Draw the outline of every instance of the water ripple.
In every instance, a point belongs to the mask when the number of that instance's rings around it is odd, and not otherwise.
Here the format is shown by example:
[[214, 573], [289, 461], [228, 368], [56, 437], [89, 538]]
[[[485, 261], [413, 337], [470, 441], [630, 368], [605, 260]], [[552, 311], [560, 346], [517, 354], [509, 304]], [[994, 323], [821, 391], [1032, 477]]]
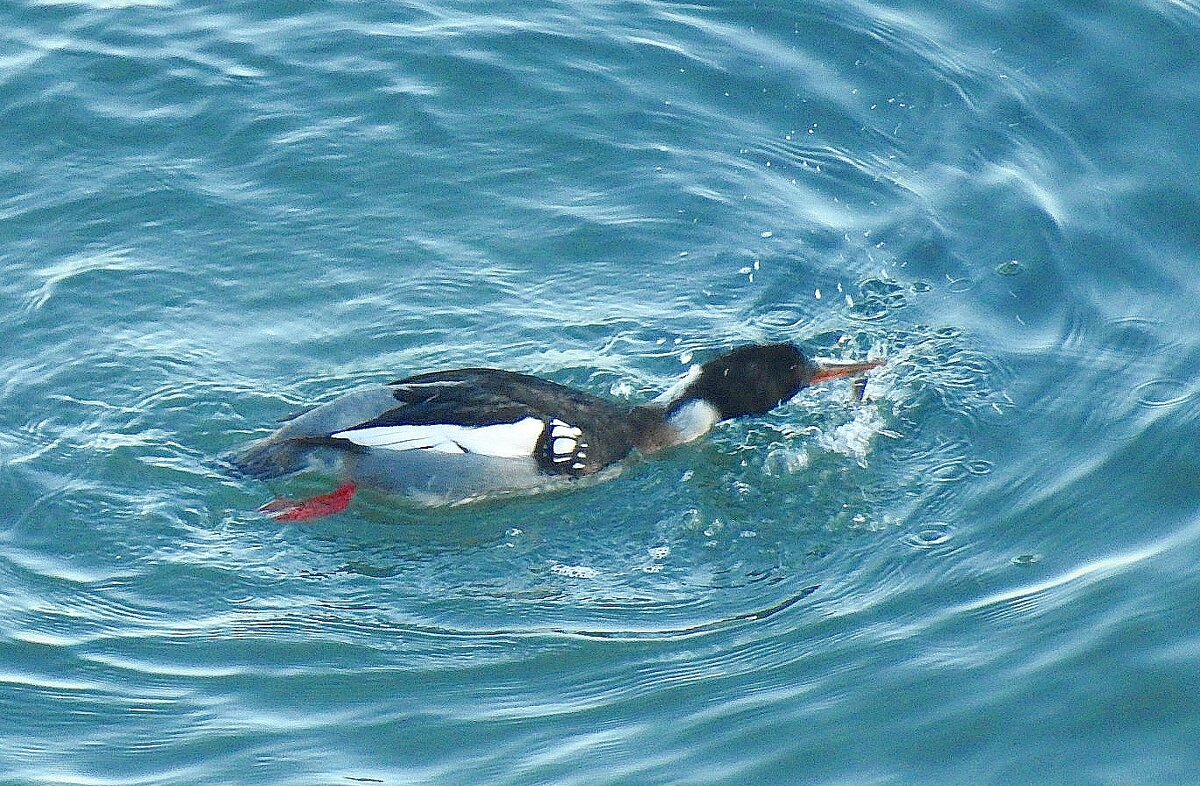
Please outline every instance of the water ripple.
[[[0, 11], [12, 50], [0, 57], [0, 215], [5, 229], [0, 390], [1, 699], [6, 773], [29, 783], [774, 783], [801, 769], [819, 781], [951, 782], [973, 768], [1001, 781], [1069, 782], [1136, 774], [1148, 782], [1187, 782], [1195, 717], [1187, 685], [1197, 646], [1186, 625], [1194, 597], [1196, 388], [1193, 155], [1183, 144], [1198, 96], [1180, 66], [1198, 19], [1189, 3], [1038, 9], [1011, 2], [896, 10], [861, 2], [740, 5], [534, 3], [523, 7], [375, 6], [77, 0], [10, 4]], [[764, 418], [722, 425], [710, 440], [634, 466], [607, 485], [465, 510], [428, 512], [369, 497], [349, 514], [305, 527], [280, 527], [253, 512], [270, 494], [326, 491], [319, 477], [266, 487], [228, 476], [219, 458], [294, 409], [401, 374], [482, 363], [533, 372], [631, 403], [651, 399], [687, 367], [739, 342], [797, 340], [817, 356], [888, 359], [865, 385], [814, 388]], [[1037, 720], [1039, 735], [1008, 734], [1013, 716]], [[1099, 755], [1079, 757], [1078, 739], [1100, 740]]]

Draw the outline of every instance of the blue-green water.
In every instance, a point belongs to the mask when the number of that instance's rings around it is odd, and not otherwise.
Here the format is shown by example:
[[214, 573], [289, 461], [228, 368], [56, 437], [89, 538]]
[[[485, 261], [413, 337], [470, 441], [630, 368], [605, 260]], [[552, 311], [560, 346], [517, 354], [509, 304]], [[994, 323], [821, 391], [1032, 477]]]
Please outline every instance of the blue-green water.
[[[0, 10], [0, 779], [11, 784], [1184, 784], [1200, 782], [1200, 316], [1200, 184], [1200, 8], [1194, 0], [903, 2], [253, 2], [13, 0]], [[431, 369], [485, 364], [532, 372], [615, 398], [644, 401], [696, 361], [739, 342], [794, 339], [828, 355], [891, 357], [859, 405], [838, 385], [580, 492], [432, 513], [372, 499], [313, 526], [280, 526], [253, 513], [273, 493], [319, 493], [330, 482], [312, 478], [271, 488], [229, 477], [219, 459], [297, 408], [363, 385]]]

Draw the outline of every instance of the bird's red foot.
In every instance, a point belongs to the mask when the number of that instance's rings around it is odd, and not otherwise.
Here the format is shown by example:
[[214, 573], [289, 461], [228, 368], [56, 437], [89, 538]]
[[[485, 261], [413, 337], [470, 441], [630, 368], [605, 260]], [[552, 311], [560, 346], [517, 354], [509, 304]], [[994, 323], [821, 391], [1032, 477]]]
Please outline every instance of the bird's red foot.
[[291, 522], [308, 521], [341, 512], [347, 508], [357, 489], [354, 483], [346, 483], [329, 494], [321, 495], [304, 500], [277, 499], [261, 507], [260, 511], [266, 513], [279, 522]]

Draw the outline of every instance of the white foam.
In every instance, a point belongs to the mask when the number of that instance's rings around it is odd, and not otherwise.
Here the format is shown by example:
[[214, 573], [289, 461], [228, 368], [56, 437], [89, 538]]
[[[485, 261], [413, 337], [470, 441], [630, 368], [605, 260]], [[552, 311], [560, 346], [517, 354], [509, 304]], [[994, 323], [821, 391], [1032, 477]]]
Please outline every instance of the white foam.
[[601, 575], [599, 570], [588, 566], [555, 564], [550, 567], [550, 571], [554, 574], [571, 578], [586, 579], [593, 579]]
[[886, 424], [884, 420], [875, 407], [866, 406], [857, 408], [852, 419], [828, 432], [822, 432], [816, 442], [823, 449], [853, 458], [862, 463], [869, 454], [873, 438], [883, 432]]

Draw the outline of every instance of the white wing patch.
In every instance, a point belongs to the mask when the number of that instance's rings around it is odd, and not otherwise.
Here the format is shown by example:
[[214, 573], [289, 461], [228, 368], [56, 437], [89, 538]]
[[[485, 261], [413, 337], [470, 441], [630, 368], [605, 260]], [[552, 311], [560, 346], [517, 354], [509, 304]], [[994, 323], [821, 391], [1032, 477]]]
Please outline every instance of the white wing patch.
[[551, 458], [554, 463], [563, 463], [573, 460], [572, 469], [581, 469], [586, 466], [577, 460], [586, 458], [585, 449], [589, 447], [588, 443], [581, 440], [583, 433], [581, 429], [570, 425], [558, 419], [551, 419], [550, 424], [550, 435], [552, 439], [550, 447]]
[[505, 458], [526, 458], [532, 455], [545, 425], [539, 418], [527, 417], [516, 422], [474, 427], [454, 424], [381, 426], [346, 430], [332, 434], [331, 438], [347, 440], [359, 446], [399, 451], [427, 449], [454, 454], [472, 453]]

